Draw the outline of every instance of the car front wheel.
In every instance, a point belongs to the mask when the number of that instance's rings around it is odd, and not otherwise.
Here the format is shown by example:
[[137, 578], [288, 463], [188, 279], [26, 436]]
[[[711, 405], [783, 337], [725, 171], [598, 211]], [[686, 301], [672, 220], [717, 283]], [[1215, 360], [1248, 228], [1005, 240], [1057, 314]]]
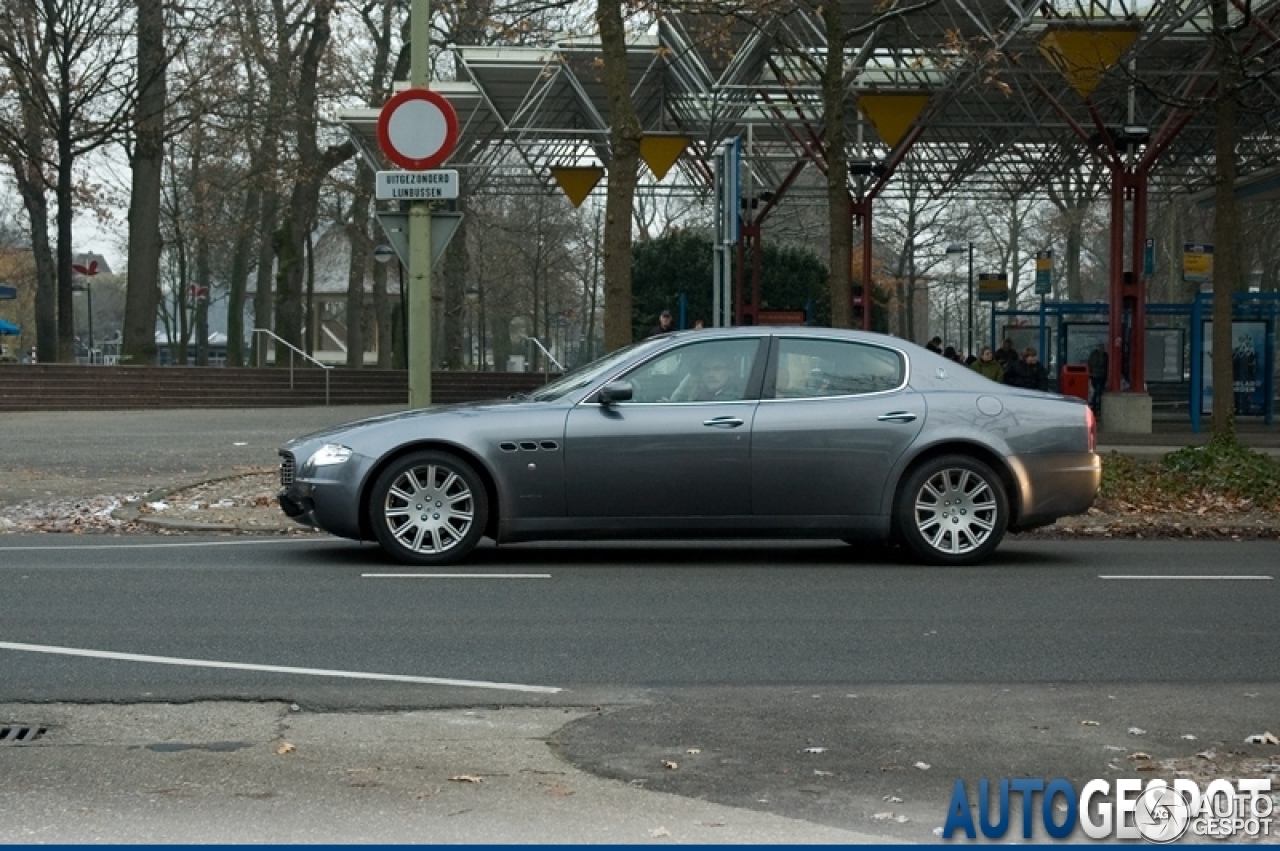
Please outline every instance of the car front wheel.
[[1002, 481], [986, 464], [966, 456], [950, 455], [929, 460], [910, 473], [899, 495], [895, 520], [901, 540], [916, 555], [929, 563], [945, 565], [967, 565], [979, 563], [994, 551], [1004, 536], [1008, 522], [1008, 501]]
[[451, 564], [465, 558], [476, 546], [483, 534], [488, 514], [487, 497], [482, 483], [470, 465], [450, 454], [424, 450], [402, 458], [383, 471], [374, 484], [369, 507], [371, 524], [382, 548], [393, 557], [405, 563], [423, 565]]

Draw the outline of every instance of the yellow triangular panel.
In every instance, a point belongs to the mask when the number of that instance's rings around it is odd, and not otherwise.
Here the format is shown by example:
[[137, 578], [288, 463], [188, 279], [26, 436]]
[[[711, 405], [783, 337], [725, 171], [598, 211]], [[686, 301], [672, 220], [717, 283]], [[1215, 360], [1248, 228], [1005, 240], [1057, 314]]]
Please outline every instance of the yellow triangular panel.
[[907, 93], [863, 93], [858, 96], [858, 105], [862, 113], [872, 124], [883, 142], [890, 148], [895, 147], [919, 116], [931, 98], [931, 94]]
[[604, 168], [596, 166], [586, 167], [552, 167], [551, 172], [553, 177], [575, 207], [579, 207], [601, 179], [605, 172]]
[[689, 137], [682, 134], [664, 134], [645, 134], [640, 141], [640, 155], [658, 180], [662, 180], [689, 144]]
[[1091, 95], [1101, 78], [1119, 59], [1132, 44], [1140, 30], [1136, 28], [1061, 28], [1048, 31], [1040, 40], [1039, 49], [1044, 58], [1057, 69], [1082, 98], [1086, 99]]

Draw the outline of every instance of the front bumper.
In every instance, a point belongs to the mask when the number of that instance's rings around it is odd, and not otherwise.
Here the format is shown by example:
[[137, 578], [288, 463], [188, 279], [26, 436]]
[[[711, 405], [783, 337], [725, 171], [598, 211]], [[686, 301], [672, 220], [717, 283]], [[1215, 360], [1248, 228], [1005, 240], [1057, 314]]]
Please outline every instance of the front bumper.
[[282, 488], [277, 495], [277, 501], [284, 513], [291, 519], [308, 526], [316, 526], [314, 518], [314, 507], [310, 499], [301, 497], [288, 488]]
[[305, 463], [317, 447], [308, 446], [293, 452], [281, 450], [281, 488], [277, 495], [277, 501], [285, 515], [300, 523], [342, 537], [358, 540], [362, 539], [360, 524], [360, 505], [362, 485], [372, 463], [367, 457], [354, 455], [345, 463], [315, 467]]

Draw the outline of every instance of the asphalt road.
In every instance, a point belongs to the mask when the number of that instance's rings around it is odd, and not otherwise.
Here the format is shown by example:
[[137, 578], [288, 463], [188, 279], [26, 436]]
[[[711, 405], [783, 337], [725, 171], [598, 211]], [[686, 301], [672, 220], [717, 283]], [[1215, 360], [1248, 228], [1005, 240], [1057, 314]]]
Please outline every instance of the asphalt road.
[[[49, 724], [49, 746], [0, 747], [0, 841], [515, 841], [844, 842], [863, 836], [933, 841], [956, 777], [1115, 777], [1130, 772], [1135, 751], [1199, 770], [1257, 756], [1276, 763], [1276, 749], [1241, 745], [1247, 735], [1280, 728], [1277, 579], [1101, 579], [1101, 575], [1278, 575], [1275, 542], [1007, 540], [988, 568], [959, 570], [922, 568], [835, 543], [771, 545], [536, 545], [482, 550], [465, 569], [486, 579], [398, 578], [374, 548], [336, 540], [229, 537], [2, 535], [0, 550], [0, 721]], [[276, 447], [290, 436], [387, 409], [334, 408], [243, 411], [59, 412], [7, 415], [0, 465], [0, 506], [30, 500], [135, 493], [274, 464]], [[288, 736], [303, 758], [283, 763], [273, 749]], [[483, 772], [483, 786], [447, 782]], [[549, 739], [564, 762], [546, 758]]]
[[[1129, 768], [1123, 751], [1141, 748], [1157, 758], [1189, 758], [1204, 746], [1230, 747], [1275, 724], [1280, 695], [1274, 653], [1280, 603], [1274, 542], [1009, 541], [991, 567], [957, 570], [914, 567], [838, 544], [634, 546], [581, 545], [486, 548], [473, 563], [446, 571], [406, 571], [386, 563], [373, 547], [328, 539], [4, 537], [0, 550], [0, 703], [274, 700], [324, 712], [471, 707], [561, 707], [582, 716], [554, 734], [555, 747], [569, 763], [633, 785], [843, 828], [930, 841], [956, 777], [1043, 776], [1087, 779]], [[887, 810], [910, 819], [902, 825], [872, 820]]]
[[[449, 570], [405, 570], [385, 562], [376, 548], [332, 539], [6, 537], [0, 540], [0, 573], [11, 592], [0, 598], [1, 640], [163, 656], [533, 685], [593, 693], [601, 689], [765, 684], [1246, 682], [1273, 677], [1280, 585], [1274, 579], [1130, 580], [1100, 578], [1115, 575], [1278, 575], [1275, 542], [1009, 542], [987, 568], [947, 569], [914, 566], [837, 543], [663, 546], [600, 545], [488, 547], [473, 561]], [[147, 696], [183, 700], [227, 693], [259, 699], [287, 699], [334, 708], [436, 706], [438, 690], [372, 681], [354, 689], [311, 678], [6, 653], [0, 700], [127, 700]], [[483, 699], [522, 700], [493, 688]]]

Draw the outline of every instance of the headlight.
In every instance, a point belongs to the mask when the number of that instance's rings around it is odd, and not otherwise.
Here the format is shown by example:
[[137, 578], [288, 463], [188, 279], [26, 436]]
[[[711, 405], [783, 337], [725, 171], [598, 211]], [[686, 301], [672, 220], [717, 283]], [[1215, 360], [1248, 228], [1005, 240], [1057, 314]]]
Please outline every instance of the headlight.
[[307, 461], [308, 466], [319, 467], [345, 463], [352, 456], [352, 450], [348, 447], [336, 444], [325, 444], [313, 453]]

